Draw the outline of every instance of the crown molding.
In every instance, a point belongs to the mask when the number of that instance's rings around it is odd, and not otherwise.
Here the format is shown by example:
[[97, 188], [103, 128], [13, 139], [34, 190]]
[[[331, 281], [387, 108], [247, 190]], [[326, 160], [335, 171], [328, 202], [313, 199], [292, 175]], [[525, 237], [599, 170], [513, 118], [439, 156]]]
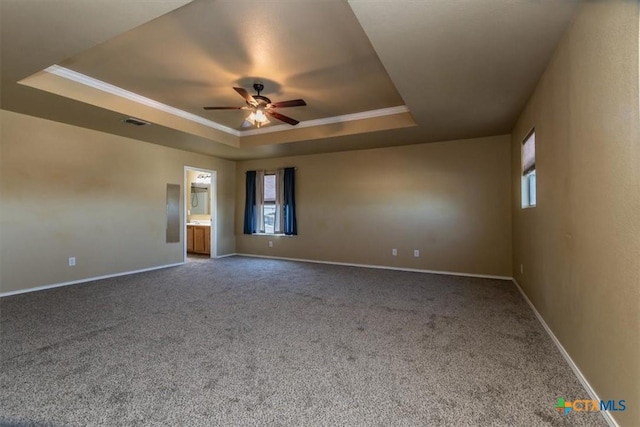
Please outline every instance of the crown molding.
[[220, 124], [216, 122], [154, 100], [83, 74], [58, 65], [52, 65], [43, 71], [57, 76], [125, 99], [199, 124], [224, 132], [237, 137], [260, 135], [270, 133], [287, 131], [304, 128], [328, 125], [338, 123], [342, 123], [359, 120], [363, 120], [410, 112], [409, 108], [405, 105], [391, 107], [330, 117], [303, 121], [294, 127], [283, 124], [254, 129], [240, 131]]
[[259, 135], [267, 133], [285, 131], [317, 126], [321, 126], [338, 123], [375, 118], [409, 112], [409, 108], [405, 105], [404, 105], [348, 114], [299, 122], [299, 124], [294, 127], [285, 124], [265, 127], [258, 129], [253, 129], [239, 132], [241, 136], [248, 136]]
[[236, 136], [241, 136], [240, 132], [236, 130], [199, 116], [154, 100], [83, 74], [57, 65], [53, 65], [43, 70], [49, 73], [84, 85], [137, 103], [194, 122]]

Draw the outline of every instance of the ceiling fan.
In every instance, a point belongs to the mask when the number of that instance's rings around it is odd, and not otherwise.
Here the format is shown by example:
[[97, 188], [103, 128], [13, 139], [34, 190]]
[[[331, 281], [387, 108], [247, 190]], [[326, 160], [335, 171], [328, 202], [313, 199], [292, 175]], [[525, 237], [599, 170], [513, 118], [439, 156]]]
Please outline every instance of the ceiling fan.
[[291, 100], [272, 103], [270, 99], [259, 93], [264, 89], [264, 85], [260, 82], [253, 83], [253, 88], [257, 91], [257, 95], [251, 95], [248, 91], [243, 88], [236, 87], [232, 88], [241, 95], [245, 100], [247, 105], [240, 107], [204, 107], [205, 110], [250, 110], [250, 114], [243, 123], [241, 127], [247, 127], [254, 125], [259, 128], [263, 125], [269, 123], [268, 116], [284, 122], [294, 126], [298, 124], [299, 121], [279, 113], [274, 109], [302, 106], [307, 106], [306, 102], [302, 99]]

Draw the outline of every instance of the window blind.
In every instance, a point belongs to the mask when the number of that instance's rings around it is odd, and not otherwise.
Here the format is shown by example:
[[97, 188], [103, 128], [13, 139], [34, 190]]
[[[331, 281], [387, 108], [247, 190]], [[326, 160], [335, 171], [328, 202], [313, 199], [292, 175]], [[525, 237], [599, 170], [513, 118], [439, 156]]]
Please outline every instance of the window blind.
[[523, 144], [522, 157], [522, 164], [523, 176], [535, 169], [535, 133], [533, 130], [525, 140]]

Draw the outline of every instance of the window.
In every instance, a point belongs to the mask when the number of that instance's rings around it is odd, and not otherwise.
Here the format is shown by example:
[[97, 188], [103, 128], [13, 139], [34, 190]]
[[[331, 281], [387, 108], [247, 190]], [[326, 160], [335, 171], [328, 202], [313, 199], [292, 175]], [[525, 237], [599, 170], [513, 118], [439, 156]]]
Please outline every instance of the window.
[[289, 236], [297, 235], [296, 207], [295, 202], [295, 168], [291, 167], [267, 173], [262, 170], [246, 171], [245, 192], [245, 207], [243, 227], [243, 234], [281, 234]]
[[523, 142], [522, 147], [522, 207], [525, 208], [536, 206], [536, 176], [535, 153], [535, 129], [532, 129]]
[[275, 230], [276, 202], [276, 174], [265, 174], [264, 177], [263, 193], [264, 197], [263, 213], [264, 219], [264, 232], [268, 234], [273, 234]]

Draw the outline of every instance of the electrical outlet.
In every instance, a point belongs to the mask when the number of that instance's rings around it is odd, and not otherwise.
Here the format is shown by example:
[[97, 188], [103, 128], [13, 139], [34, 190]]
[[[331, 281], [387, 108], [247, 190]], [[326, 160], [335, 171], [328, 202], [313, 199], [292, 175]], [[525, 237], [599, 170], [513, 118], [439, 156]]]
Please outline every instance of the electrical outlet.
[[75, 266], [76, 264], [76, 258], [74, 257], [69, 257], [68, 265], [71, 266]]
[[414, 251], [414, 257], [419, 257], [420, 255], [420, 251], [416, 249]]
[[394, 248], [392, 250], [392, 256], [397, 256], [397, 250], [398, 249]]
[[273, 247], [273, 241], [269, 241], [268, 244], [269, 247]]

